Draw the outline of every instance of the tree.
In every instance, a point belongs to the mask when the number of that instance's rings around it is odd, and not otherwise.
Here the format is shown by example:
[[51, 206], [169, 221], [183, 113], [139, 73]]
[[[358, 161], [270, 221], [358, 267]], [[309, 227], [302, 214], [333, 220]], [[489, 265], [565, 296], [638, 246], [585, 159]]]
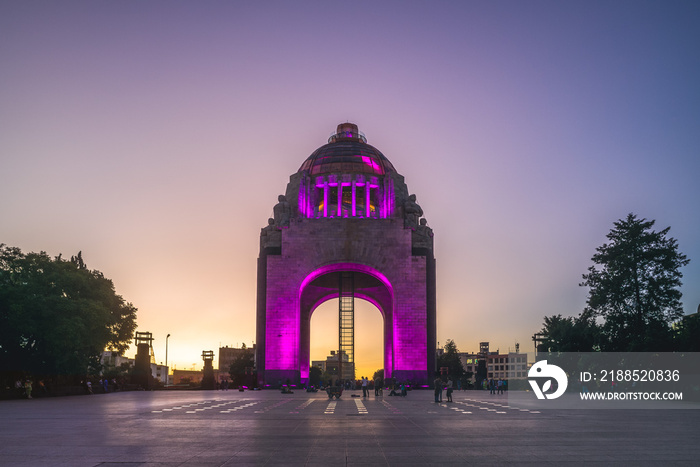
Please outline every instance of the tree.
[[247, 380], [251, 378], [247, 377], [252, 375], [255, 364], [254, 363], [254, 357], [252, 349], [242, 349], [242, 351], [235, 357], [230, 366], [229, 371], [234, 387], [245, 385]]
[[549, 317], [545, 316], [542, 332], [544, 336], [544, 340], [539, 348], [540, 351], [547, 352], [590, 352], [598, 350], [598, 346], [600, 329], [589, 314], [583, 313], [578, 318], [568, 317], [565, 318], [560, 315], [556, 315]]
[[311, 365], [309, 371], [309, 384], [315, 387], [317, 387], [320, 385], [323, 372], [321, 368]]
[[444, 347], [444, 353], [438, 357], [438, 368], [448, 367], [448, 376], [455, 381], [463, 377], [465, 372], [465, 371], [461, 362], [458, 349], [454, 341], [450, 339], [448, 339]]
[[123, 362], [118, 367], [113, 365], [108, 364], [103, 366], [102, 372], [102, 376], [109, 380], [116, 379], [120, 381], [133, 372], [133, 366], [128, 362]]
[[687, 315], [674, 326], [676, 342], [674, 347], [676, 351], [689, 352], [700, 352], [700, 305], [699, 307], [699, 311], [691, 315]]
[[52, 259], [45, 252], [23, 254], [20, 249], [0, 244], [0, 372], [5, 378], [24, 373], [40, 376], [65, 376], [84, 377], [91, 369], [98, 370], [100, 353], [106, 349], [122, 353], [129, 347], [136, 325], [136, 308], [115, 293], [113, 283], [99, 271], [89, 270], [83, 261], [81, 253], [67, 261], [58, 256]]
[[651, 230], [655, 222], [637, 218], [635, 214], [629, 214], [626, 219], [617, 221], [607, 237], [609, 241], [596, 249], [597, 253], [592, 258], [594, 264], [583, 277], [584, 281], [580, 285], [590, 287], [585, 314], [594, 317], [602, 317], [605, 321], [602, 331], [601, 349], [608, 351], [671, 351], [673, 338], [671, 324], [682, 316], [681, 294], [680, 290], [682, 274], [679, 269], [690, 262], [678, 249], [677, 240], [667, 236], [670, 226], [658, 232]]
[[378, 379], [383, 383], [380, 384], [383, 384], [384, 378], [384, 369], [379, 369], [374, 372], [372, 379], [375, 381]]
[[487, 369], [486, 362], [485, 358], [480, 358], [477, 365], [476, 380], [476, 385], [477, 389], [483, 389], [483, 383], [487, 378]]

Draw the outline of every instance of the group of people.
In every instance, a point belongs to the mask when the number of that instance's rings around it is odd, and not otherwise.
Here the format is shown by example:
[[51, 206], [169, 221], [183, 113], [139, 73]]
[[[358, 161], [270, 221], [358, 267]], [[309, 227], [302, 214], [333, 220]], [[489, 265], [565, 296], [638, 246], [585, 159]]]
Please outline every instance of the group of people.
[[25, 397], [28, 399], [32, 399], [32, 383], [31, 379], [27, 379], [23, 382], [19, 378], [15, 383], [15, 389], [19, 397]]
[[447, 402], [453, 402], [452, 398], [453, 388], [453, 383], [452, 379], [448, 377], [446, 382], [438, 375], [434, 382], [434, 387], [435, 403], [443, 402], [442, 395], [444, 389], [446, 393]]
[[[369, 397], [369, 392], [372, 386], [374, 388], [374, 396], [377, 397], [384, 395], [383, 383], [382, 379], [378, 377], [371, 381], [366, 377], [364, 376], [360, 378], [360, 384], [362, 387], [362, 397]], [[391, 396], [395, 395], [394, 393], [396, 389], [395, 384], [391, 384], [392, 394], [388, 394]], [[405, 387], [404, 390], [405, 393]]]
[[[362, 397], [368, 397], [370, 392], [370, 380], [362, 375], [361, 380], [361, 384], [363, 395]], [[375, 393], [375, 397], [382, 395], [382, 381], [380, 378], [376, 378], [373, 383]]]
[[[347, 390], [355, 390], [360, 386], [362, 390], [362, 397], [370, 397], [370, 393], [373, 388], [375, 397], [380, 397], [384, 395], [384, 381], [379, 376], [373, 380], [363, 376], [358, 380], [348, 380], [344, 381], [336, 380], [329, 380], [324, 386], [323, 382], [317, 387], [311, 385], [306, 388], [306, 392], [315, 392], [330, 387], [338, 387]], [[410, 382], [398, 382], [392, 378], [386, 385], [388, 390], [390, 391], [389, 396], [406, 396], [410, 386]]]
[[229, 383], [228, 379], [222, 379], [221, 381], [217, 381], [216, 384], [216, 390], [222, 390], [227, 391], [229, 388]]
[[388, 396], [398, 396], [405, 397], [407, 394], [407, 384], [405, 383], [398, 383], [394, 382], [391, 386], [391, 391]]
[[507, 389], [507, 381], [499, 379], [498, 380], [490, 379], [487, 383], [487, 387], [491, 394], [503, 394]]
[[[119, 384], [115, 377], [111, 381], [107, 378], [100, 378], [96, 385], [100, 392], [107, 393], [113, 391], [119, 391]], [[86, 394], [92, 394], [94, 393], [92, 380], [86, 379], [81, 382]]]
[[[18, 397], [32, 399], [34, 391], [40, 396], [44, 396], [51, 395], [49, 385], [43, 379], [36, 382], [36, 390], [34, 387], [35, 382], [28, 378], [24, 381], [20, 379], [16, 380], [15, 385], [15, 390]], [[80, 382], [85, 394], [92, 394], [95, 392], [106, 393], [120, 390], [118, 380], [114, 377], [111, 381], [107, 378], [102, 378], [94, 384], [88, 377]]]
[[[404, 397], [407, 396], [408, 388], [411, 386], [406, 382], [398, 382], [392, 378], [387, 385], [387, 389], [390, 390], [388, 396], [400, 396]], [[383, 396], [383, 381], [379, 378], [375, 378], [374, 385], [375, 397]], [[369, 396], [369, 381], [363, 377], [362, 379], [363, 397]]]

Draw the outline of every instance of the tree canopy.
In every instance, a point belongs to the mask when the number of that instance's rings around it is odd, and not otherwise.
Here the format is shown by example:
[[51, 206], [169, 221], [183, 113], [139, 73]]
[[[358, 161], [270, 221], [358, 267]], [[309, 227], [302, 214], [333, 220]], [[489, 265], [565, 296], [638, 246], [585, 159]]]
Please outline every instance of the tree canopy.
[[136, 327], [136, 308], [116, 293], [113, 283], [100, 272], [88, 269], [80, 253], [69, 260], [49, 257], [45, 252], [24, 254], [19, 248], [0, 245], [0, 373], [7, 375], [22, 373], [37, 375], [87, 375], [89, 367], [97, 368], [100, 354], [106, 349], [122, 353], [128, 348]]
[[583, 276], [582, 286], [589, 287], [586, 313], [604, 318], [602, 349], [610, 351], [671, 351], [672, 341], [671, 324], [683, 316], [680, 287], [682, 275], [680, 268], [688, 264], [689, 260], [679, 251], [676, 239], [667, 236], [670, 226], [658, 232], [651, 229], [656, 221], [637, 218], [635, 214], [629, 214], [626, 219], [615, 222], [614, 227], [607, 236], [609, 242], [597, 248], [592, 260], [595, 264]]
[[538, 351], [543, 352], [590, 352], [599, 349], [600, 335], [600, 329], [593, 318], [589, 315], [584, 313], [577, 317], [562, 317], [562, 315], [556, 315], [544, 318], [544, 325], [542, 332], [544, 336], [544, 340], [538, 347]]
[[452, 339], [448, 339], [444, 347], [444, 353], [438, 357], [437, 365], [439, 369], [444, 367], [448, 368], [448, 375], [455, 380], [462, 378], [466, 374], [459, 355], [459, 351], [455, 343]]
[[310, 366], [309, 375], [309, 384], [314, 386], [317, 387], [319, 386], [322, 379], [323, 373], [323, 372], [320, 367], [315, 366], [311, 365], [313, 366]]
[[689, 263], [689, 259], [678, 251], [677, 240], [668, 236], [671, 227], [658, 231], [653, 230], [654, 220], [640, 219], [633, 213], [614, 223], [614, 227], [607, 235], [608, 242], [597, 248], [592, 260], [594, 264], [583, 277], [581, 286], [590, 287], [585, 309], [578, 318], [563, 318], [559, 315], [545, 318], [543, 350], [565, 352], [602, 350], [616, 352], [653, 352], [677, 350], [687, 350], [682, 337], [692, 331], [693, 322], [686, 320], [679, 322], [683, 315], [680, 290], [682, 274], [680, 269]]
[[244, 385], [248, 376], [253, 372], [255, 365], [253, 350], [242, 347], [243, 350], [234, 358], [229, 368], [229, 373], [234, 386], [239, 386]]

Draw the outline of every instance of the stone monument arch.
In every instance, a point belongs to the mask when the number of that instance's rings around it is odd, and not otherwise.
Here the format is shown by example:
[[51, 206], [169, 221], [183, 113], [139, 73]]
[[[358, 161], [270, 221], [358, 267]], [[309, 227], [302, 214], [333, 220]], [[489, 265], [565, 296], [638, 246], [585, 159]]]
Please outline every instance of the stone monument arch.
[[410, 195], [404, 179], [381, 152], [369, 144], [355, 124], [345, 123], [339, 125], [326, 144], [315, 150], [292, 176], [273, 210], [274, 216], [261, 231], [257, 284], [256, 363], [260, 386], [275, 386], [280, 382], [305, 383], [308, 379], [310, 360], [310, 319], [317, 307], [327, 300], [339, 298], [339, 350], [352, 360], [354, 353], [354, 298], [362, 298], [375, 305], [383, 317], [384, 355], [385, 377], [422, 385], [428, 384], [436, 369], [436, 280], [432, 230], [428, 227], [415, 195]]

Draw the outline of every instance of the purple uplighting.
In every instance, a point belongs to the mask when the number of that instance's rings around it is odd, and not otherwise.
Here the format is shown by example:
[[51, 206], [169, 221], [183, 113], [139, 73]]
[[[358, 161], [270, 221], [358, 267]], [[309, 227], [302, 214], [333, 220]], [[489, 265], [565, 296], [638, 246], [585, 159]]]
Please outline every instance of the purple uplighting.
[[303, 281], [299, 289], [299, 295], [301, 298], [301, 294], [311, 281], [327, 273], [342, 271], [361, 272], [379, 279], [393, 295], [393, 289], [389, 281], [384, 274], [368, 266], [354, 263], [337, 263], [335, 264], [327, 265], [317, 269], [307, 276]]
[[378, 173], [382, 173], [382, 170], [378, 163], [372, 159], [368, 156], [361, 156], [363, 162], [372, 168], [374, 172]]

